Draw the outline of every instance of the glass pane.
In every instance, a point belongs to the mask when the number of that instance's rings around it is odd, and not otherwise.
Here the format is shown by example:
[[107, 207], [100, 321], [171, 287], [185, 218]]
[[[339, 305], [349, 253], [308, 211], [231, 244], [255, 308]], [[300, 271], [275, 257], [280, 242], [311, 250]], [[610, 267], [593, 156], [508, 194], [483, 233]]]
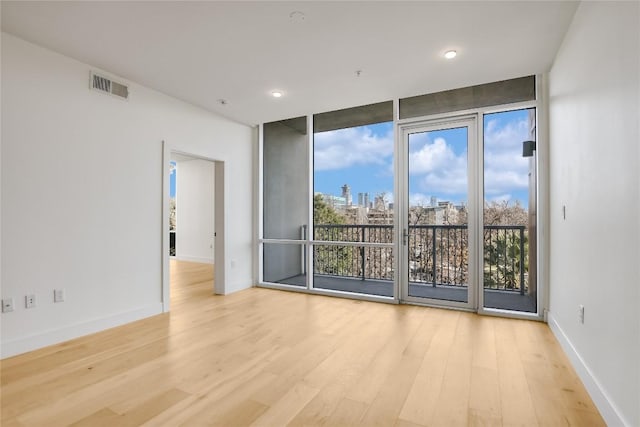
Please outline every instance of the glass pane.
[[275, 239], [304, 239], [308, 217], [308, 148], [307, 125], [306, 116], [300, 118], [268, 123], [263, 126], [264, 156], [264, 177], [263, 181], [264, 189], [264, 238]]
[[409, 135], [409, 179], [408, 246], [409, 296], [461, 302], [468, 302], [468, 286], [469, 282], [468, 265], [469, 254], [468, 247], [467, 205], [468, 201], [468, 176], [467, 167], [468, 127], [455, 128], [414, 133]]
[[169, 248], [170, 256], [176, 256], [176, 206], [177, 163], [174, 161], [170, 161], [170, 177], [169, 194], [170, 198], [169, 217], [169, 229], [170, 235], [169, 242]]
[[536, 215], [536, 173], [535, 138], [535, 108], [484, 115], [484, 207], [483, 252], [484, 264], [483, 268], [484, 302], [485, 307], [532, 313], [537, 312], [535, 265], [536, 243], [535, 239]]
[[306, 258], [304, 245], [300, 244], [265, 243], [263, 250], [263, 278], [264, 282], [285, 284], [302, 287], [306, 287]]
[[[326, 289], [381, 296], [393, 297], [393, 251], [391, 247], [338, 246], [334, 245], [314, 245], [314, 288]], [[357, 226], [353, 229], [349, 226], [338, 226], [345, 228], [341, 230], [331, 230], [337, 233], [365, 233], [365, 239], [375, 239], [374, 235], [378, 233], [386, 235], [380, 238], [391, 240], [392, 226]], [[375, 229], [370, 227], [389, 227]]]
[[[366, 107], [319, 115], [322, 120], [322, 129], [332, 129], [314, 133], [314, 240], [362, 242], [389, 244], [393, 243], [393, 193], [394, 185], [393, 154], [394, 150], [392, 108], [385, 104], [373, 109]], [[314, 245], [314, 287], [352, 292], [389, 296], [393, 296], [393, 248]], [[386, 122], [362, 125], [383, 116], [388, 117]], [[354, 123], [358, 125], [345, 127]]]

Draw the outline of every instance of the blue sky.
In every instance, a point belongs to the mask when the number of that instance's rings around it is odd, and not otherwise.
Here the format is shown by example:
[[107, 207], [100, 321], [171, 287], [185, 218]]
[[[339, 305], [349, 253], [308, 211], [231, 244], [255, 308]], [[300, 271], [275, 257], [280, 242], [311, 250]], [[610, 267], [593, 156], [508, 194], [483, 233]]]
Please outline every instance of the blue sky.
[[314, 191], [329, 194], [340, 195], [342, 185], [350, 184], [352, 194], [355, 202], [359, 192], [367, 192], [371, 194], [371, 202], [377, 194], [385, 192], [389, 195], [393, 194], [394, 187], [393, 178], [393, 122], [378, 124], [318, 133], [314, 135]]
[[[393, 122], [378, 124], [318, 133], [314, 137], [314, 191], [328, 194], [341, 195], [341, 185], [349, 184], [355, 203], [359, 192], [369, 192], [372, 200], [379, 193], [386, 192], [388, 200], [393, 201]], [[439, 201], [447, 200], [456, 203], [467, 202], [467, 153], [465, 129], [452, 129], [412, 135], [409, 143], [410, 170], [409, 183], [410, 201], [412, 205], [428, 204], [431, 197], [435, 196]], [[528, 161], [522, 157], [522, 141], [528, 140], [528, 116], [527, 109], [509, 112], [486, 115], [484, 125], [485, 147], [485, 199], [491, 201], [508, 201], [512, 203], [518, 200], [527, 207]]]
[[176, 192], [176, 162], [171, 161], [170, 164], [170, 196], [171, 198], [175, 198]]

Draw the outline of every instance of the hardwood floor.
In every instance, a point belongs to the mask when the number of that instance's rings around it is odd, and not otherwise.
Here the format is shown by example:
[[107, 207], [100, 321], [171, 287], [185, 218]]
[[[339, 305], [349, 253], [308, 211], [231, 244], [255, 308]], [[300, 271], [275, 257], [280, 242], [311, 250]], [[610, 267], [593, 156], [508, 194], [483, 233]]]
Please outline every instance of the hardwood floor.
[[398, 306], [256, 288], [225, 296], [212, 296], [213, 266], [173, 261], [172, 266], [172, 312], [1, 361], [2, 426], [89, 426], [180, 425], [261, 426], [306, 425], [459, 426], [472, 425], [537, 426], [596, 426], [605, 424], [546, 324], [534, 322], [478, 316], [470, 313], [410, 306]]

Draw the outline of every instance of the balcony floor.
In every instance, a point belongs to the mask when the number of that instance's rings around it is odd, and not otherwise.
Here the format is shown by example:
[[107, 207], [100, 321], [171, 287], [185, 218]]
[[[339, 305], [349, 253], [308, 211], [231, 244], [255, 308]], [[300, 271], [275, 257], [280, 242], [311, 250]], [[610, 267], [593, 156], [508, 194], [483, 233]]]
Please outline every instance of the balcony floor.
[[[364, 279], [319, 275], [314, 275], [314, 288], [389, 297], [393, 297], [393, 281]], [[537, 312], [535, 299], [529, 295], [521, 295], [517, 292], [511, 291], [485, 290], [484, 297], [485, 308], [492, 308], [533, 313]], [[435, 287], [427, 284], [409, 283], [409, 296], [463, 302], [467, 302], [467, 287], [439, 285]], [[277, 283], [299, 286], [306, 286], [306, 275], [300, 275], [281, 280]]]

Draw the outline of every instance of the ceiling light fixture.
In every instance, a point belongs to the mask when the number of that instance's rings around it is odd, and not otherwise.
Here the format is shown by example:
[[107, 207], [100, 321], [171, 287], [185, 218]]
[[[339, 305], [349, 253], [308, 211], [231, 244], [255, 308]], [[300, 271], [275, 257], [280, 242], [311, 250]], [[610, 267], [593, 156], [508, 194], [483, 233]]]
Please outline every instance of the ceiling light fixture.
[[278, 90], [275, 90], [271, 92], [271, 95], [275, 98], [279, 98], [283, 96], [283, 92]]
[[452, 59], [456, 57], [457, 55], [457, 51], [453, 50], [449, 50], [444, 53], [444, 57], [447, 59]]
[[303, 22], [305, 19], [305, 15], [303, 12], [299, 11], [294, 11], [289, 14], [289, 17], [292, 22]]

